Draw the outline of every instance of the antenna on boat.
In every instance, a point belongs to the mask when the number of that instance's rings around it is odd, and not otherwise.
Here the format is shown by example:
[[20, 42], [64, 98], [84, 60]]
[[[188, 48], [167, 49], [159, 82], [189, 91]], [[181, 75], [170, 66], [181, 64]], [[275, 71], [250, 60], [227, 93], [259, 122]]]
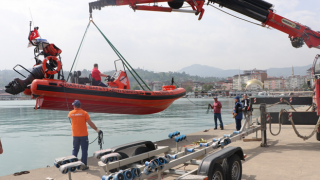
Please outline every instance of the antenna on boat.
[[[29, 6], [29, 10], [32, 22], [31, 20], [30, 23], [30, 29], [33, 21], [34, 22], [33, 19], [30, 7]], [[32, 24], [34, 25], [34, 23]]]

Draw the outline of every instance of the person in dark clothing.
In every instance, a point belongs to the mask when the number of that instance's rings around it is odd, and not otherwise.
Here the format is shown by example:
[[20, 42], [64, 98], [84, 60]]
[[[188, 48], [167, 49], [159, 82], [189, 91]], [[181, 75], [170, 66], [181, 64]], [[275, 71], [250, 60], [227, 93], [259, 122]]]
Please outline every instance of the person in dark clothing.
[[245, 93], [243, 96], [243, 100], [241, 102], [243, 106], [243, 112], [246, 119], [247, 114], [250, 110], [250, 101]]
[[241, 123], [243, 115], [242, 112], [242, 107], [243, 109], [241, 102], [240, 103], [240, 98], [241, 97], [238, 96], [234, 97], [235, 102], [235, 106], [233, 110], [233, 118], [235, 118], [237, 132], [238, 131], [241, 129]]

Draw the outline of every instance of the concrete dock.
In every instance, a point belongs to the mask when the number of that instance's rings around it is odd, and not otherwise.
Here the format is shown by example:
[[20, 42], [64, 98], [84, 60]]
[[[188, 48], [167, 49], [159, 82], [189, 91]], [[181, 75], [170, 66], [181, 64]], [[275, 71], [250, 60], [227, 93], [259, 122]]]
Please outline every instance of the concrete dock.
[[[304, 141], [296, 136], [291, 126], [291, 125], [282, 126], [282, 130], [279, 136], [273, 136], [268, 132], [267, 137], [269, 147], [260, 147], [261, 141], [254, 141], [248, 142], [238, 141], [231, 144], [230, 146], [240, 146], [247, 156], [246, 161], [243, 161], [243, 171], [242, 180], [259, 180], [282, 179], [320, 179], [318, 174], [319, 170], [318, 166], [319, 160], [320, 142], [318, 142], [314, 136], [310, 140]], [[61, 174], [56, 167], [46, 167], [37, 169], [30, 170], [30, 174], [26, 174], [18, 176], [10, 175], [0, 177], [0, 180], [44, 180], [49, 176], [55, 180], [67, 180], [69, 176]], [[235, 128], [235, 124], [232, 124], [225, 126], [225, 130], [216, 130], [210, 129], [206, 132], [198, 132], [187, 135], [187, 141], [184, 141], [182, 145], [190, 145], [193, 141], [198, 141], [202, 138], [210, 141], [214, 138], [220, 137], [224, 134], [231, 134]], [[100, 173], [97, 160], [91, 157], [88, 160], [89, 170], [72, 172], [72, 179], [77, 180], [97, 180], [101, 179]], [[297, 127], [301, 135], [309, 135], [315, 126], [297, 126]], [[159, 145], [165, 145], [175, 149], [175, 142], [171, 139], [167, 139], [155, 143]], [[190, 170], [197, 168], [191, 165], [184, 167], [183, 164], [173, 169]], [[173, 179], [178, 176], [165, 175], [163, 179]], [[277, 133], [278, 130], [278, 125], [272, 125], [272, 130]], [[246, 140], [256, 136], [256, 132], [246, 137]], [[257, 132], [259, 138], [261, 135], [261, 131]]]

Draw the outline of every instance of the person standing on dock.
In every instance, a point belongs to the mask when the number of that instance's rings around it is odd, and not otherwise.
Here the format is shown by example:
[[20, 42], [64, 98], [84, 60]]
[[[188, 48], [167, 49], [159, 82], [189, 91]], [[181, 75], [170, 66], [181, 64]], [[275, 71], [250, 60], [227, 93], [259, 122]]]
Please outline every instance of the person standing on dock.
[[240, 97], [239, 96], [235, 96], [237, 97], [234, 97], [235, 102], [235, 106], [233, 110], [233, 118], [235, 118], [236, 125], [236, 129], [238, 132], [241, 128], [241, 122], [243, 117], [242, 110], [242, 105], [240, 101]]
[[245, 119], [250, 111], [250, 101], [247, 96], [247, 94], [244, 94], [243, 96], [243, 100], [240, 102], [242, 103], [244, 112], [243, 112]]
[[215, 126], [214, 130], [218, 129], [217, 128], [217, 119], [219, 119], [221, 131], [222, 130], [224, 129], [221, 115], [221, 111], [222, 105], [220, 101], [218, 101], [218, 99], [215, 95], [214, 99], [214, 103], [211, 105], [210, 103], [209, 106], [213, 109], [214, 113], [214, 116]]
[[0, 141], [0, 154], [4, 153], [3, 152], [2, 144], [1, 143], [1, 138]]
[[81, 104], [79, 100], [75, 100], [72, 104], [74, 108], [74, 110], [70, 111], [68, 117], [71, 118], [72, 122], [72, 128], [73, 144], [73, 148], [72, 155], [76, 156], [77, 157], [79, 151], [80, 145], [81, 147], [82, 154], [81, 161], [87, 166], [81, 170], [83, 170], [90, 169], [87, 165], [88, 150], [89, 142], [88, 137], [87, 124], [98, 133], [102, 133], [102, 131], [98, 129], [92, 121], [91, 121], [89, 116], [87, 112], [81, 109]]

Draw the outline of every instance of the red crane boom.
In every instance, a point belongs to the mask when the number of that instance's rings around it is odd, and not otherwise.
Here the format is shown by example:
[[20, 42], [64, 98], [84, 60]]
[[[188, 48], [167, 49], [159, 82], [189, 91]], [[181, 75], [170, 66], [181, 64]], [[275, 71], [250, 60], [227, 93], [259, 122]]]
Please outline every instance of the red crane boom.
[[[206, 4], [213, 3], [219, 4], [220, 8], [225, 7], [254, 19], [261, 22], [265, 26], [269, 26], [288, 34], [293, 47], [298, 48], [302, 47], [304, 43], [310, 48], [320, 48], [320, 32], [314, 31], [309, 27], [285, 18], [275, 13], [274, 14], [273, 5], [263, 0], [209, 0]], [[101, 10], [102, 7], [109, 6], [114, 6], [129, 5], [134, 11], [137, 10], [155, 11], [166, 12], [173, 12], [194, 13], [195, 15], [199, 15], [198, 19], [201, 20], [204, 13], [203, 5], [205, 4], [205, 0], [100, 0], [89, 3], [89, 7], [90, 17], [91, 17], [92, 10], [96, 9]], [[192, 10], [180, 9], [185, 2], [191, 6]], [[170, 7], [163, 7], [155, 4], [161, 2], [167, 2]], [[153, 6], [140, 4], [149, 4], [154, 4]]]

